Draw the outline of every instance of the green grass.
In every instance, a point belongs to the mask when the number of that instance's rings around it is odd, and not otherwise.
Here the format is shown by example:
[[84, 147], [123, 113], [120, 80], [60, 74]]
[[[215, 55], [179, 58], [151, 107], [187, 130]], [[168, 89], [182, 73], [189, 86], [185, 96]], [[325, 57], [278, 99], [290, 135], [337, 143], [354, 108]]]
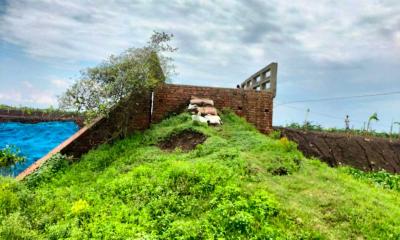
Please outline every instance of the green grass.
[[[222, 113], [223, 127], [209, 127], [191, 122], [189, 114], [182, 114], [166, 120], [143, 133], [139, 133], [110, 145], [103, 145], [82, 157], [79, 162], [71, 165], [66, 160], [59, 156], [25, 181], [19, 182], [9, 178], [0, 178], [0, 239], [199, 239], [400, 239], [400, 192], [375, 186], [373, 182], [357, 178], [343, 169], [334, 169], [316, 160], [305, 158], [296, 148], [295, 144], [284, 139], [276, 139], [261, 134], [243, 120], [232, 113]], [[194, 150], [186, 153], [178, 149], [172, 152], [164, 152], [156, 146], [157, 142], [185, 129], [191, 129], [207, 135], [208, 139]]]

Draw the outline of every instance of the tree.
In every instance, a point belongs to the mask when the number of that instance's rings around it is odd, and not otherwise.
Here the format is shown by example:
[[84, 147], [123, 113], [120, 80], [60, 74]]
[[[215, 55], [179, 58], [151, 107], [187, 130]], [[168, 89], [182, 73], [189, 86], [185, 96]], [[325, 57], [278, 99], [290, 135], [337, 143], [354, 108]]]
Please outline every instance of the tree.
[[377, 114], [376, 112], [374, 113], [369, 117], [367, 127], [367, 133], [370, 129], [370, 123], [373, 121], [379, 121], [379, 119]]
[[167, 52], [173, 52], [178, 50], [168, 45], [174, 35], [161, 32], [154, 32], [146, 46], [139, 48], [130, 48], [117, 56], [112, 55], [98, 66], [84, 70], [77, 82], [70, 87], [64, 94], [59, 97], [60, 109], [84, 113], [88, 116], [96, 116], [107, 113], [112, 106], [135, 91], [147, 89], [152, 89], [161, 83], [165, 82], [174, 71], [174, 67], [171, 58], [164, 55]]

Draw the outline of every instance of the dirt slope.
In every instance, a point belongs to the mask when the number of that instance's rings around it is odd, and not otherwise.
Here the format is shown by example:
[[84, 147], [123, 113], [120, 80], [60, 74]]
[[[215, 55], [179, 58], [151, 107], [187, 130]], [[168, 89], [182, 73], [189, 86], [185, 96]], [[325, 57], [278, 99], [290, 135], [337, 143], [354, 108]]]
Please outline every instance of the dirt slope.
[[326, 162], [331, 166], [347, 165], [355, 167], [362, 170], [371, 171], [377, 171], [383, 169], [395, 173], [400, 173], [400, 141], [390, 141], [389, 139], [369, 137], [358, 136], [334, 133], [327, 133], [307, 131], [298, 130], [283, 128], [277, 128], [283, 136], [299, 144], [299, 148], [307, 157], [314, 156]]

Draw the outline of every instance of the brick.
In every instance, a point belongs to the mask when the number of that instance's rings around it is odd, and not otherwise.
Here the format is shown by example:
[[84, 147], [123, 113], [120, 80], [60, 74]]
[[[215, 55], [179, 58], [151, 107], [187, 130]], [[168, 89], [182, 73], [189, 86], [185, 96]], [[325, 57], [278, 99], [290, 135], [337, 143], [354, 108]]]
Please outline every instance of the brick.
[[[159, 122], [164, 118], [172, 113], [178, 113], [183, 110], [184, 110], [191, 96], [206, 97], [214, 100], [216, 108], [220, 110], [224, 108], [229, 108], [236, 112], [238, 115], [242, 116], [257, 127], [261, 132], [267, 132], [272, 130], [272, 108], [273, 98], [271, 93], [252, 90], [234, 89], [223, 88], [201, 87], [182, 85], [176, 85], [166, 84], [155, 90], [155, 99], [152, 120], [155, 123]], [[270, 111], [265, 112], [265, 108]]]
[[[32, 165], [17, 178], [22, 179], [27, 175], [39, 168], [42, 163], [46, 161], [54, 154], [58, 152], [78, 157], [95, 147], [103, 143], [109, 142], [132, 133], [135, 131], [140, 131], [148, 128], [151, 122], [155, 123], [159, 122], [172, 113], [179, 113], [186, 109], [191, 96], [206, 97], [214, 100], [215, 106], [218, 110], [229, 108], [255, 126], [260, 132], [268, 132], [272, 130], [273, 98], [272, 93], [251, 90], [205, 87], [200, 87], [184, 85], [180, 85], [164, 84], [155, 90], [154, 94], [153, 113], [150, 117], [151, 105], [151, 93], [146, 91], [133, 94], [125, 101], [121, 102], [112, 110], [108, 116], [97, 120], [89, 126], [83, 128], [77, 133], [54, 149], [44, 157]], [[18, 117], [22, 113], [15, 112]], [[40, 119], [45, 119], [42, 114]], [[265, 109], [270, 110], [265, 113]]]

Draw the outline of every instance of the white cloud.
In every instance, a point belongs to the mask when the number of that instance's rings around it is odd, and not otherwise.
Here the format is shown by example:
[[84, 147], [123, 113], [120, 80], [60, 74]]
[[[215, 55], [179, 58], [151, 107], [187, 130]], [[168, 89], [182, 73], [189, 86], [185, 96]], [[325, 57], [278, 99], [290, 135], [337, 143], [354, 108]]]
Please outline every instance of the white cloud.
[[395, 36], [395, 40], [398, 48], [400, 49], [400, 31], [396, 33]]
[[0, 91], [0, 102], [2, 103], [14, 105], [32, 106], [36, 106], [45, 107], [50, 105], [55, 106], [57, 105], [57, 99], [55, 95], [52, 91], [40, 89], [34, 86], [28, 81], [23, 81], [23, 88], [16, 89], [14, 88]]
[[63, 89], [67, 88], [70, 84], [69, 81], [62, 79], [51, 79], [50, 81], [55, 87]]
[[[321, 0], [317, 1], [301, 0], [297, 1], [283, 0], [263, 1], [259, 0], [225, 1], [214, 2], [208, 1], [111, 1], [103, 0], [91, 1], [71, 0], [67, 1], [27, 0], [11, 0], [0, 18], [0, 38], [17, 46], [30, 56], [53, 65], [62, 63], [73, 65], [75, 70], [83, 61], [85, 66], [98, 62], [111, 54], [116, 54], [129, 47], [143, 45], [153, 30], [161, 30], [175, 33], [174, 43], [180, 49], [174, 57], [179, 75], [174, 80], [175, 82], [202, 85], [233, 87], [257, 70], [272, 61], [279, 62], [278, 87], [278, 101], [284, 101], [331, 95], [339, 96], [366, 92], [383, 91], [397, 83], [400, 76], [400, 2], [396, 0], [381, 0], [377, 1], [365, 0], [343, 1]], [[68, 81], [62, 80], [71, 76], [64, 74], [50, 73], [52, 78], [44, 78], [43, 82], [52, 87], [45, 96], [51, 96], [68, 85]], [[29, 98], [44, 102], [54, 102], [53, 98], [40, 98], [38, 92], [44, 92], [37, 90], [20, 94], [27, 94]]]
[[22, 94], [19, 92], [12, 90], [10, 90], [6, 92], [0, 92], [0, 100], [3, 102], [12, 102], [10, 101], [16, 102], [20, 102], [22, 99]]
[[168, 30], [184, 37], [178, 44], [187, 51], [183, 54], [196, 58], [201, 57], [204, 62], [204, 57], [219, 62], [224, 66], [233, 60], [225, 61], [223, 59], [232, 59], [236, 56], [247, 57], [246, 50], [256, 52], [261, 47], [270, 54], [281, 45], [294, 45], [318, 61], [332, 61], [345, 62], [378, 55], [391, 55], [390, 47], [396, 42], [391, 38], [386, 37], [378, 31], [391, 31], [400, 22], [400, 15], [393, 14], [400, 11], [400, 4], [395, 2], [359, 0], [348, 2], [333, 2], [328, 0], [316, 1], [274, 1], [269, 4], [257, 1], [233, 1], [217, 4], [201, 1], [189, 3], [174, 1], [159, 3], [143, 1], [136, 2], [116, 1], [96, 1], [96, 5], [87, 1], [35, 1], [15, 0], [10, 2], [0, 22], [1, 38], [21, 46], [32, 56], [42, 58], [54, 58], [66, 61], [100, 60], [112, 53], [117, 53], [130, 46], [136, 46], [144, 42], [154, 28]]
[[[343, 62], [343, 63], [371, 58], [392, 58], [397, 57], [391, 50], [394, 44], [393, 39], [385, 34], [389, 34], [399, 28], [400, 15], [396, 13], [400, 11], [400, 3], [384, 4], [388, 1], [368, 1], [364, 0], [346, 1], [335, 1], [323, 0], [318, 2], [300, 1], [290, 2], [290, 7], [296, 9], [300, 17], [292, 17], [294, 20], [303, 22], [306, 27], [302, 30], [293, 33], [296, 39], [299, 40], [304, 51], [308, 52], [315, 60], [333, 62]], [[282, 9], [282, 15], [288, 12], [286, 8]]]

